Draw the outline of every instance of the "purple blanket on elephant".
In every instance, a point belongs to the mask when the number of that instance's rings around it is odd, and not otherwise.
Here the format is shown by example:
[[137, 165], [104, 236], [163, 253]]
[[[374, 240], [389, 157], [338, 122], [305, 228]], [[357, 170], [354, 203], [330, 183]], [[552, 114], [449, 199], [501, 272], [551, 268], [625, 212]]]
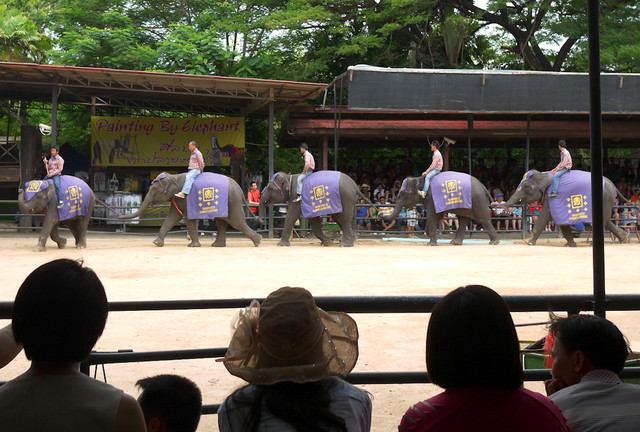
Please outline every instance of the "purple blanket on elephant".
[[189, 219], [209, 219], [228, 216], [228, 203], [229, 177], [222, 175], [208, 172], [204, 172], [197, 176], [187, 197], [187, 210]]
[[[557, 225], [575, 225], [579, 223], [592, 223], [591, 203], [591, 173], [585, 171], [575, 170], [571, 170], [560, 177], [560, 181], [557, 196], [552, 198], [548, 196], [546, 197], [549, 201], [551, 216]], [[551, 191], [551, 186], [547, 190], [547, 196]], [[553, 175], [550, 171], [549, 176], [553, 179]]]
[[436, 213], [446, 212], [454, 209], [463, 208], [469, 209], [472, 208], [472, 199], [471, 176], [464, 173], [449, 171], [445, 171], [433, 177], [430, 183]]
[[341, 173], [337, 171], [318, 171], [305, 178], [303, 182], [302, 199], [301, 208], [303, 218], [309, 218], [333, 214], [342, 212], [342, 207], [339, 186], [339, 182]]
[[[62, 175], [60, 179], [60, 186], [64, 204], [62, 208], [58, 209], [59, 219], [61, 221], [67, 220], [75, 217], [88, 215], [89, 211], [90, 197], [90, 187], [83, 181], [75, 176]], [[25, 183], [25, 198], [28, 202], [36, 194], [50, 185], [54, 188], [52, 179], [45, 180], [35, 180]]]

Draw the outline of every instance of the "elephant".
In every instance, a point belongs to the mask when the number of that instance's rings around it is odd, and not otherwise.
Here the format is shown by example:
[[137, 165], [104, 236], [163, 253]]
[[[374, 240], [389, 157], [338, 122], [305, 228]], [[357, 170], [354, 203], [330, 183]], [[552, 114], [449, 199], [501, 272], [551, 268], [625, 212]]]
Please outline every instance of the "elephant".
[[[501, 205], [507, 207], [519, 204], [527, 204], [535, 202], [542, 202], [542, 209], [533, 228], [531, 235], [525, 242], [530, 245], [535, 245], [538, 238], [545, 228], [551, 219], [551, 213], [549, 200], [558, 198], [548, 198], [547, 191], [552, 184], [553, 178], [548, 172], [540, 172], [536, 170], [530, 170], [525, 175], [522, 181], [510, 199]], [[603, 207], [604, 225], [623, 243], [627, 242], [629, 238], [629, 233], [615, 225], [611, 220], [611, 214], [616, 196], [619, 195], [628, 202], [620, 193], [612, 182], [608, 178], [603, 177], [604, 181], [603, 202]], [[564, 246], [569, 247], [576, 247], [571, 230], [571, 225], [560, 225], [561, 231], [563, 236], [567, 242]], [[581, 171], [570, 171], [571, 173], [576, 172], [581, 173]]]
[[[421, 201], [427, 213], [427, 227], [426, 231], [430, 239], [428, 245], [437, 247], [438, 229], [439, 223], [447, 213], [452, 213], [457, 215], [459, 222], [459, 227], [451, 244], [456, 245], [462, 244], [466, 228], [472, 219], [482, 224], [490, 239], [490, 244], [495, 245], [500, 242], [496, 231], [491, 222], [491, 211], [489, 207], [491, 200], [488, 190], [478, 179], [469, 175], [471, 187], [471, 208], [461, 208], [448, 210], [437, 214], [432, 194], [436, 186], [438, 175], [431, 180], [430, 187], [425, 198], [421, 198], [418, 192], [423, 190], [425, 177], [408, 177], [404, 180], [403, 185], [396, 201], [394, 212], [386, 217], [380, 216], [386, 220], [393, 220], [399, 215], [403, 207], [409, 209]], [[466, 176], [467, 174], [457, 173]]]
[[[185, 181], [186, 173], [176, 174], [161, 173], [152, 183], [145, 198], [140, 207], [135, 213], [124, 215], [119, 215], [119, 219], [130, 219], [142, 215], [149, 207], [168, 202], [172, 203], [169, 213], [161, 227], [157, 238], [152, 241], [157, 246], [162, 247], [167, 233], [184, 217], [190, 239], [189, 247], [200, 247], [197, 225], [199, 219], [189, 218], [186, 199], [173, 197], [177, 192], [181, 191]], [[245, 219], [245, 207], [249, 207], [246, 197], [238, 183], [228, 177], [229, 184], [228, 195], [228, 217], [215, 217], [218, 228], [217, 236], [211, 247], [226, 247], [226, 233], [229, 225], [243, 232], [257, 247], [260, 243], [262, 236], [251, 229]]]
[[44, 252], [46, 248], [46, 241], [49, 236], [61, 249], [66, 246], [67, 240], [59, 235], [58, 228], [61, 222], [69, 228], [75, 239], [75, 246], [80, 249], [87, 247], [86, 237], [89, 223], [95, 204], [95, 197], [93, 192], [85, 182], [75, 177], [63, 175], [61, 179], [61, 188], [65, 197], [65, 207], [58, 210], [55, 188], [52, 182], [33, 180], [25, 184], [26, 191], [20, 187], [18, 191], [18, 205], [22, 213], [45, 213], [44, 220], [38, 241], [34, 251]]
[[[277, 246], [289, 246], [291, 233], [295, 223], [300, 217], [302, 213], [301, 201], [295, 202], [297, 179], [300, 174], [289, 174], [278, 171], [262, 191], [259, 206], [260, 221], [264, 219], [266, 206], [270, 204], [279, 204], [289, 202], [282, 236]], [[342, 203], [342, 212], [331, 214], [332, 219], [339, 225], [343, 234], [341, 245], [345, 247], [353, 247], [355, 242], [354, 222], [355, 218], [355, 208], [358, 197], [363, 198], [371, 203], [360, 191], [357, 185], [347, 174], [339, 172], [339, 190]], [[309, 218], [313, 234], [321, 241], [322, 246], [328, 246], [332, 241], [322, 232], [321, 216]], [[319, 173], [335, 172], [337, 171], [318, 171], [309, 177]]]

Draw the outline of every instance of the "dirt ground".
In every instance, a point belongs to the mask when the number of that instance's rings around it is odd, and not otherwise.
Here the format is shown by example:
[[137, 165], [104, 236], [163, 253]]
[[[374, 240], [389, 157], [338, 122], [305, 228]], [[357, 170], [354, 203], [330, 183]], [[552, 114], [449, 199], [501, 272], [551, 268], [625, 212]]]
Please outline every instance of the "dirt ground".
[[[480, 244], [427, 246], [419, 243], [388, 242], [379, 240], [359, 240], [354, 248], [321, 247], [316, 239], [296, 239], [289, 248], [276, 247], [276, 240], [266, 240], [256, 249], [244, 236], [230, 239], [226, 248], [210, 248], [211, 237], [203, 237], [203, 248], [187, 248], [186, 233], [170, 234], [163, 249], [150, 243], [155, 236], [89, 233], [87, 250], [59, 249], [49, 242], [46, 253], [32, 252], [38, 234], [0, 232], [0, 250], [3, 266], [0, 276], [0, 301], [12, 301], [22, 280], [37, 266], [57, 258], [83, 258], [87, 266], [93, 268], [104, 283], [109, 301], [241, 298], [264, 297], [282, 285], [301, 286], [320, 296], [399, 295], [442, 295], [463, 284], [485, 284], [503, 295], [588, 294], [592, 292], [592, 250], [584, 239], [578, 239], [579, 248], [564, 248], [560, 239], [542, 239], [534, 248], [517, 240], [496, 246]], [[115, 313], [110, 314], [105, 331], [95, 348], [99, 351], [126, 349], [141, 351], [226, 347], [230, 335], [229, 324], [235, 310]], [[354, 372], [377, 371], [423, 371], [425, 367], [424, 352], [428, 314], [354, 314], [360, 330], [360, 357]], [[223, 366], [212, 359], [108, 365], [104, 368], [108, 382], [137, 397], [136, 379], [160, 373], [182, 374], [194, 380], [202, 390], [205, 403], [218, 403], [243, 382], [228, 374]], [[394, 431], [404, 411], [412, 404], [439, 392], [433, 385], [363, 385], [373, 396], [373, 432]], [[606, 238], [606, 291], [618, 294], [639, 294], [639, 282], [640, 244], [615, 244]], [[621, 328], [635, 350], [640, 350], [640, 312], [610, 312], [607, 316]], [[8, 380], [23, 372], [29, 364], [22, 354], [0, 372], [0, 381]], [[545, 335], [543, 326], [528, 326], [517, 329], [522, 340], [535, 340]], [[515, 323], [532, 323], [546, 320], [544, 313], [518, 313], [513, 315]], [[209, 415], [202, 417], [199, 431], [217, 431], [217, 416]], [[483, 358], [471, 358], [469, 366], [482, 366]], [[527, 387], [539, 391], [543, 390], [541, 383], [527, 383]], [[8, 320], [0, 320], [0, 327], [8, 324]]]

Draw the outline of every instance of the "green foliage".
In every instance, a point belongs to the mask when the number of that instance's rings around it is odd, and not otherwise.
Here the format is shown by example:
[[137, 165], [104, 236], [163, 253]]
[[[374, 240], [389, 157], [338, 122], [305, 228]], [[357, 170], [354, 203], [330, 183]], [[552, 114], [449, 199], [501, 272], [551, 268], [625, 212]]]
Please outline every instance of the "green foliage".
[[37, 62], [41, 60], [46, 50], [50, 45], [50, 41], [48, 37], [40, 32], [33, 21], [29, 20], [20, 10], [7, 7], [8, 6], [0, 3], [0, 60], [10, 62]]

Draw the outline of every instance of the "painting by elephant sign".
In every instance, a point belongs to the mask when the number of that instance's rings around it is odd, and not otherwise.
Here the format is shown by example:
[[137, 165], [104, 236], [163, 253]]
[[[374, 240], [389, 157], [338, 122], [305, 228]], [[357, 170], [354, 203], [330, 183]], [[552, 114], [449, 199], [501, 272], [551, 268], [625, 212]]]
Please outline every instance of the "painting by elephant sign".
[[196, 142], [207, 166], [219, 166], [240, 165], [244, 164], [245, 140], [245, 122], [244, 117], [188, 118], [111, 117], [95, 117], [91, 117], [92, 140], [92, 165], [95, 166], [186, 167], [189, 162], [190, 152], [187, 144], [192, 140]]

